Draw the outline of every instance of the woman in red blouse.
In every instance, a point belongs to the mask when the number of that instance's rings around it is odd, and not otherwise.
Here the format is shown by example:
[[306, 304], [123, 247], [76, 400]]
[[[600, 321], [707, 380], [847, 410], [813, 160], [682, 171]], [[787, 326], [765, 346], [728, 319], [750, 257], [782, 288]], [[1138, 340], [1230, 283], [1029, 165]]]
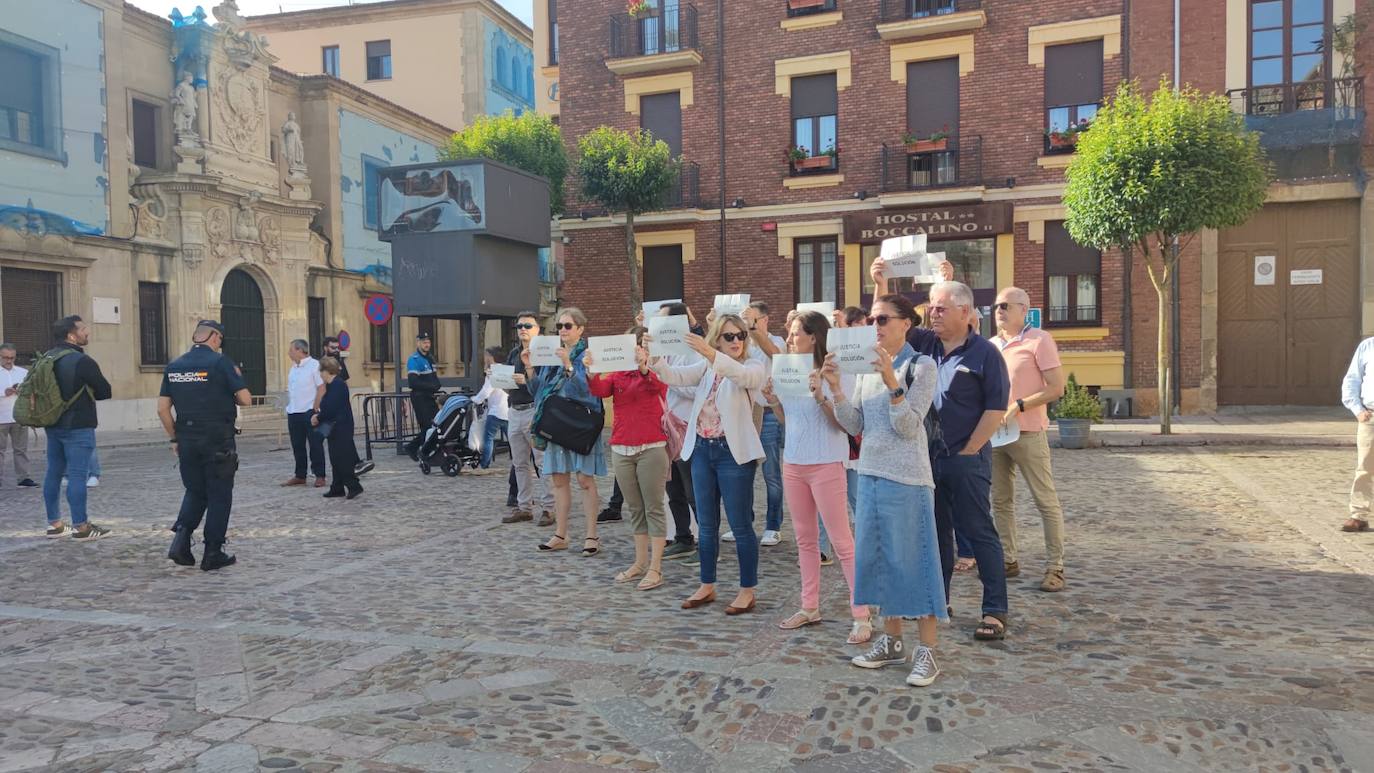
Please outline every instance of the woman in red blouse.
[[614, 399], [614, 411], [611, 441], [613, 471], [630, 512], [630, 520], [634, 530], [635, 560], [632, 566], [616, 575], [616, 583], [626, 583], [642, 577], [637, 587], [641, 590], [649, 590], [663, 585], [662, 558], [666, 540], [664, 493], [670, 465], [667, 449], [667, 437], [662, 425], [667, 387], [649, 368], [649, 354], [643, 346], [644, 327], [637, 326], [626, 332], [636, 336], [636, 354], [637, 370], [600, 374], [590, 374], [594, 362], [590, 350], [584, 358], [589, 372], [589, 389], [593, 396]]

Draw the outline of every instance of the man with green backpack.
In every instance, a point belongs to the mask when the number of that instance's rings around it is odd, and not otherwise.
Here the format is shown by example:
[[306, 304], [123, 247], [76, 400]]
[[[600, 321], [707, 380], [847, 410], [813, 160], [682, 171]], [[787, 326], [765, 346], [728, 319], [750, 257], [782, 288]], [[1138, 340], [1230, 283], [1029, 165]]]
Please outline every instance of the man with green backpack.
[[[109, 529], [89, 522], [86, 511], [89, 465], [95, 446], [95, 429], [97, 425], [96, 401], [112, 397], [111, 387], [94, 359], [85, 354], [83, 347], [89, 343], [89, 327], [78, 315], [58, 319], [53, 328], [57, 345], [37, 359], [19, 392], [15, 407], [15, 419], [20, 425], [44, 428], [47, 440], [47, 466], [43, 490], [48, 526], [46, 534], [50, 538], [70, 537], [83, 541], [94, 541], [109, 534]], [[69, 528], [62, 523], [60, 505], [61, 481], [64, 474], [68, 477], [67, 497], [73, 525]]]

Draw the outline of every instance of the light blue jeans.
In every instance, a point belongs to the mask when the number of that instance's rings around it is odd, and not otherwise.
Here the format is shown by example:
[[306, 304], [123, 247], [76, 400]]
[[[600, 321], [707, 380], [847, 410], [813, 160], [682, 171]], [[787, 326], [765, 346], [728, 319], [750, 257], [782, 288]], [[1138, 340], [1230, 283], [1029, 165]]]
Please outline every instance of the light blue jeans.
[[765, 530], [780, 531], [783, 521], [783, 508], [784, 492], [782, 478], [782, 455], [785, 438], [782, 424], [771, 410], [766, 410], [763, 417], [760, 439], [765, 451], [765, 458], [762, 468], [765, 483], [767, 502]]
[[61, 481], [64, 474], [68, 475], [67, 498], [73, 527], [77, 527], [87, 522], [87, 480], [92, 471], [90, 466], [95, 447], [95, 428], [66, 429], [62, 428], [46, 428], [47, 448], [46, 452], [47, 464], [43, 489], [44, 502], [49, 525], [62, 521], [60, 506]]

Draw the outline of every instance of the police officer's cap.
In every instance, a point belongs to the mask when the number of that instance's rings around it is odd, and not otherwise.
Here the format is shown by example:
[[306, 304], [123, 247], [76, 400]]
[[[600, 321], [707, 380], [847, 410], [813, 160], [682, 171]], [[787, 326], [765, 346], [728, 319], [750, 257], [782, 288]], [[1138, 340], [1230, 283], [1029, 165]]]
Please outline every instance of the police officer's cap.
[[416, 337], [416, 341], [427, 340], [431, 340], [431, 334], [428, 332], [420, 332]]
[[220, 322], [215, 320], [201, 319], [196, 326], [199, 328], [207, 328], [213, 330], [218, 333], [223, 337], [225, 333], [224, 328]]

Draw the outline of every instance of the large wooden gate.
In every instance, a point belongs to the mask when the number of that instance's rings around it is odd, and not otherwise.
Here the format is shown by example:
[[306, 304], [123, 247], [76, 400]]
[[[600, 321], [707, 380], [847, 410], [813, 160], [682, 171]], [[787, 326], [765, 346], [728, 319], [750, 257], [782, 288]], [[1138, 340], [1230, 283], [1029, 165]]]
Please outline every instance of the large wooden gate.
[[221, 293], [222, 323], [225, 328], [224, 353], [239, 366], [246, 386], [252, 395], [266, 395], [265, 335], [264, 306], [262, 294], [255, 280], [244, 271], [235, 268], [226, 276]]
[[1355, 200], [1267, 206], [1246, 224], [1220, 233], [1218, 277], [1218, 403], [1224, 405], [1339, 405], [1340, 382], [1359, 337], [1359, 205]]

